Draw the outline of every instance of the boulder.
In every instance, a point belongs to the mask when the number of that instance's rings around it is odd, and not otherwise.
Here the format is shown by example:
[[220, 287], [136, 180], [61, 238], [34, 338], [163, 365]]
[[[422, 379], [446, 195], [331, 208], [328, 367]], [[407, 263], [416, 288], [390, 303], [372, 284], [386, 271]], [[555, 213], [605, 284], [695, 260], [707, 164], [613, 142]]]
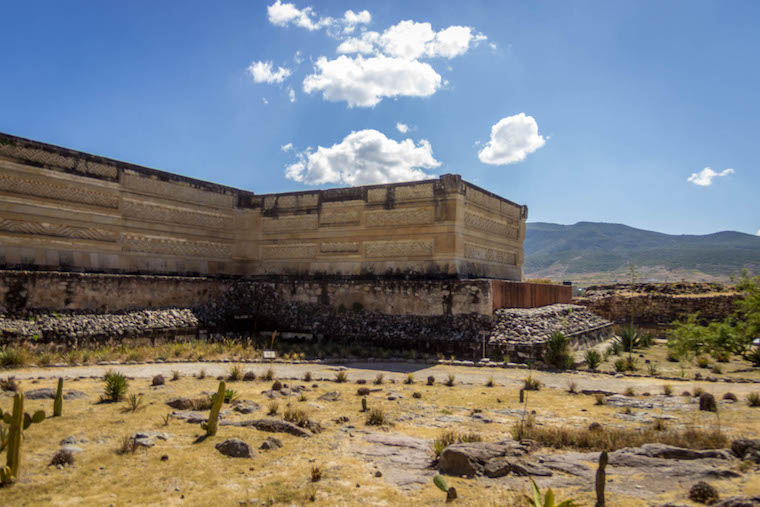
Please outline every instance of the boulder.
[[152, 380], [152, 386], [160, 386], [165, 385], [165, 378], [161, 374], [154, 376]]
[[484, 473], [486, 465], [495, 458], [514, 457], [519, 457], [529, 453], [529, 447], [514, 441], [505, 441], [498, 443], [480, 442], [452, 444], [442, 451], [438, 464], [439, 471], [451, 475], [472, 477], [477, 474]]
[[741, 439], [737, 439], [732, 442], [731, 449], [736, 456], [741, 459], [750, 459], [756, 463], [760, 463], [760, 460], [756, 459], [760, 457], [760, 439], [747, 439], [743, 438]]
[[704, 504], [713, 503], [719, 499], [718, 494], [715, 488], [702, 480], [691, 487], [689, 493], [689, 499], [695, 502]]
[[230, 438], [216, 445], [215, 448], [222, 454], [229, 457], [240, 458], [251, 458], [253, 454], [250, 446], [238, 438]]
[[[24, 393], [25, 399], [32, 400], [36, 400], [49, 399], [54, 400], [56, 395], [56, 389], [52, 388], [41, 388], [39, 389], [31, 390]], [[83, 392], [75, 390], [68, 390], [63, 393], [63, 399], [79, 399], [86, 398], [87, 394]]]
[[699, 407], [700, 411], [704, 411], [717, 412], [717, 406], [715, 398], [712, 394], [708, 393], [702, 393], [699, 397]]
[[296, 425], [285, 421], [273, 419], [257, 419], [259, 420], [237, 421], [224, 421], [220, 422], [220, 425], [225, 426], [248, 427], [253, 427], [261, 431], [285, 433], [301, 437], [309, 437], [313, 434], [311, 432]]
[[259, 410], [260, 406], [253, 402], [242, 402], [236, 404], [233, 408], [233, 410], [242, 414], [249, 414]]
[[282, 443], [279, 439], [269, 436], [271, 437], [267, 437], [261, 445], [259, 449], [264, 450], [272, 450], [284, 447]]
[[326, 401], [333, 402], [337, 401], [341, 399], [341, 395], [340, 392], [334, 391], [336, 392], [330, 392], [326, 393], [319, 397], [318, 398], [319, 401]]

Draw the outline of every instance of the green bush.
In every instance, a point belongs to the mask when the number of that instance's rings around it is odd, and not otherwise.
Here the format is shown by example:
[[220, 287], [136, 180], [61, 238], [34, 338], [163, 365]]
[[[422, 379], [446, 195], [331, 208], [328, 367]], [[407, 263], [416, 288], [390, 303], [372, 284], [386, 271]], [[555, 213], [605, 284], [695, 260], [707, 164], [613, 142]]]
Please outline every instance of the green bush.
[[584, 360], [588, 367], [592, 370], [596, 370], [602, 361], [602, 356], [597, 350], [593, 349], [589, 349], [585, 351]]
[[558, 369], [571, 369], [574, 365], [573, 356], [569, 346], [570, 341], [562, 332], [554, 332], [547, 342], [543, 358], [546, 363], [551, 366]]
[[619, 372], [623, 372], [627, 371], [627, 360], [623, 358], [618, 358], [620, 359], [615, 360], [613, 364], [615, 371]]
[[630, 324], [623, 327], [621, 330], [617, 341], [623, 351], [631, 353], [635, 349], [641, 347], [640, 336], [638, 329], [635, 325]]
[[121, 373], [110, 370], [105, 373], [104, 380], [105, 384], [103, 398], [105, 401], [114, 402], [118, 402], [122, 400], [128, 389], [128, 379]]

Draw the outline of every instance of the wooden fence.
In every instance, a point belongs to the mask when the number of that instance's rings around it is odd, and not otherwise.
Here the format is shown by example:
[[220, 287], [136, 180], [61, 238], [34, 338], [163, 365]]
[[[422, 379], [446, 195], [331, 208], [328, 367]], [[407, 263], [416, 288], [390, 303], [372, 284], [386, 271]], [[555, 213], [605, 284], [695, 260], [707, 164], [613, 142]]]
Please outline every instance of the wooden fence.
[[572, 286], [535, 283], [514, 282], [499, 280], [492, 280], [491, 287], [493, 306], [493, 310], [504, 308], [531, 308], [560, 303], [572, 303]]

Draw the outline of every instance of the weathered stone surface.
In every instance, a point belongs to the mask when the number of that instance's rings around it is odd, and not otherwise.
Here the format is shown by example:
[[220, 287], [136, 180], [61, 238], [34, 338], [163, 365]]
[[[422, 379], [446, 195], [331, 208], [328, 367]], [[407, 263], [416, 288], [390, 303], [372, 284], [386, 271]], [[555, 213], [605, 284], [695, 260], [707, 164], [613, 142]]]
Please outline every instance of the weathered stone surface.
[[134, 440], [136, 445], [144, 447], [153, 447], [156, 440], [161, 440], [165, 441], [173, 437], [173, 435], [169, 433], [157, 431], [140, 431], [133, 434], [132, 437]]
[[743, 438], [741, 439], [737, 439], [732, 442], [731, 449], [734, 454], [741, 459], [746, 459], [748, 454], [758, 455], [754, 453], [760, 453], [760, 439], [747, 439]]
[[249, 414], [259, 410], [260, 406], [253, 402], [247, 401], [245, 402], [238, 403], [234, 405], [233, 410], [242, 414]]
[[471, 477], [484, 471], [484, 468], [488, 462], [496, 458], [507, 457], [519, 457], [528, 453], [530, 448], [512, 440], [499, 443], [480, 442], [452, 444], [442, 451], [438, 464], [438, 469], [443, 473], [451, 475]]
[[250, 458], [253, 456], [253, 452], [248, 444], [237, 438], [232, 438], [218, 444], [214, 447], [222, 454], [229, 457], [240, 458]]
[[341, 399], [341, 393], [336, 391], [334, 392], [329, 392], [324, 394], [319, 397], [318, 398], [319, 401], [326, 401], [333, 402], [337, 401]]
[[364, 439], [367, 445], [356, 446], [355, 453], [363, 459], [370, 461], [381, 468], [380, 474], [386, 481], [399, 487], [404, 490], [413, 489], [429, 483], [433, 474], [430, 465], [433, 457], [429, 441], [405, 435], [390, 433], [368, 433]]
[[693, 460], [710, 458], [721, 459], [731, 459], [730, 453], [724, 450], [697, 450], [681, 448], [663, 444], [652, 443], [645, 444], [637, 448], [626, 448], [616, 452], [623, 453], [628, 453], [655, 458], [685, 460]]
[[[24, 394], [26, 399], [32, 400], [51, 399], [51, 400], [55, 399], [56, 389], [52, 388], [40, 388], [25, 392]], [[73, 390], [68, 390], [63, 393], [63, 399], [79, 399], [86, 398], [87, 394], [81, 391]]]
[[760, 507], [760, 496], [736, 496], [724, 499], [712, 504], [713, 507]]
[[262, 444], [261, 443], [260, 449], [265, 450], [272, 450], [284, 447], [282, 443], [279, 439], [270, 436], [266, 438]]
[[238, 421], [221, 421], [219, 425], [226, 426], [253, 427], [261, 431], [264, 431], [276, 433], [286, 433], [301, 437], [308, 437], [313, 436], [311, 432], [291, 423], [285, 421], [272, 419], [256, 419], [258, 420]]

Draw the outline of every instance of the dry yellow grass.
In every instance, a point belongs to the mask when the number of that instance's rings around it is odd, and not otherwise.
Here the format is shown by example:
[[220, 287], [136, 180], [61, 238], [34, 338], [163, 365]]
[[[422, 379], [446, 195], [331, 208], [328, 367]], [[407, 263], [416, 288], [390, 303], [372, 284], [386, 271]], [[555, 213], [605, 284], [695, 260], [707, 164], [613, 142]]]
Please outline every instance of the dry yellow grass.
[[[256, 449], [269, 434], [248, 428], [220, 426], [218, 435], [194, 444], [203, 433], [199, 426], [174, 419], [165, 427], [162, 418], [174, 410], [164, 403], [174, 396], [196, 397], [216, 390], [218, 382], [213, 378], [198, 379], [187, 375], [158, 388], [151, 387], [149, 378], [130, 380], [130, 393], [143, 393], [145, 408], [133, 413], [123, 412], [124, 404], [96, 404], [104, 383], [98, 380], [66, 381], [65, 389], [86, 391], [88, 399], [64, 401], [63, 417], [51, 418], [27, 430], [22, 449], [22, 465], [20, 483], [0, 491], [2, 505], [172, 505], [233, 505], [251, 499], [289, 505], [307, 503], [317, 505], [348, 505], [360, 502], [378, 505], [426, 505], [443, 503], [442, 493], [431, 483], [406, 493], [375, 475], [371, 464], [352, 453], [365, 430], [378, 431], [365, 425], [354, 376], [349, 371], [349, 382], [320, 381], [281, 380], [292, 385], [307, 384], [307, 402], [298, 402], [295, 394], [289, 402], [326, 427], [325, 432], [307, 439], [277, 433], [285, 447], [270, 452], [258, 451], [253, 459], [224, 458], [213, 446], [228, 438], [239, 437]], [[382, 391], [368, 395], [369, 407], [382, 409], [392, 423], [387, 431], [433, 440], [445, 429], [478, 434], [487, 442], [510, 438], [510, 427], [519, 417], [496, 414], [499, 409], [522, 409], [518, 401], [518, 386], [485, 389], [482, 382], [445, 387], [440, 381], [433, 386], [402, 384], [404, 376], [388, 374]], [[529, 394], [529, 410], [536, 410], [538, 425], [560, 419], [567, 425], [586, 427], [593, 421], [612, 425], [629, 424], [615, 417], [621, 410], [610, 406], [594, 406], [594, 397], [568, 394], [562, 390], [546, 388]], [[508, 490], [496, 483], [448, 477], [448, 483], [459, 491], [459, 505], [520, 505], [520, 491]], [[721, 411], [721, 425], [728, 435], [758, 436], [752, 409], [737, 403]], [[166, 442], [158, 440], [155, 447], [123, 455], [115, 453], [123, 437], [141, 430], [165, 431], [175, 435]], [[242, 400], [257, 402], [262, 408], [254, 414], [233, 416], [241, 419], [264, 418], [268, 401], [261, 393], [273, 383], [259, 380], [252, 382], [227, 382]], [[47, 466], [62, 440], [69, 435], [88, 438], [74, 466], [59, 469]], [[574, 498], [582, 504], [592, 503], [592, 485], [586, 490], [554, 488], [558, 498]], [[692, 409], [670, 413], [683, 421], [709, 428], [715, 424], [713, 415], [696, 420]], [[460, 416], [464, 420], [447, 428], [424, 423], [446, 414]], [[56, 386], [56, 379], [20, 382], [23, 390]], [[53, 400], [36, 401], [27, 401], [26, 411], [44, 409], [50, 415]], [[332, 420], [345, 415], [356, 428], [356, 436], [351, 436]], [[476, 408], [500, 421], [486, 424], [467, 416]], [[642, 501], [627, 497], [611, 498], [611, 505], [646, 505]], [[330, 391], [339, 391], [343, 397], [337, 402], [317, 401], [318, 397]], [[319, 482], [311, 483], [311, 469], [317, 464], [324, 475]], [[268, 367], [264, 365], [243, 365], [243, 370], [254, 370], [259, 377]], [[391, 402], [386, 397], [390, 390], [401, 394], [404, 398]], [[0, 397], [2, 410], [10, 409], [11, 397]], [[745, 487], [737, 482], [726, 490], [740, 492]], [[420, 414], [415, 420], [403, 420], [403, 416], [413, 412]], [[288, 399], [280, 400], [280, 418]], [[420, 400], [411, 397], [414, 391], [423, 393]], [[446, 368], [436, 375], [445, 379]], [[450, 369], [459, 376], [462, 370]]]

